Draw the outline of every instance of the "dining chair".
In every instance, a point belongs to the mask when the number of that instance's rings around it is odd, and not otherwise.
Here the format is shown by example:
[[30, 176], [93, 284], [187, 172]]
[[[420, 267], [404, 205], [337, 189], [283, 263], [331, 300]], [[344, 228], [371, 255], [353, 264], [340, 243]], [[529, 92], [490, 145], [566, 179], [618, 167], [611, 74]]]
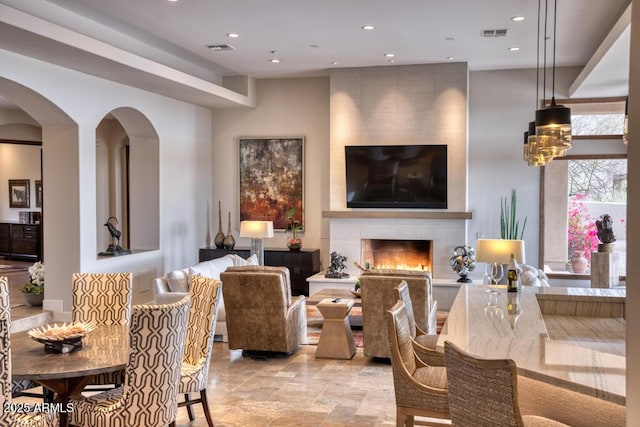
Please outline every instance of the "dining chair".
[[[129, 325], [131, 313], [132, 287], [132, 273], [74, 273], [72, 277], [72, 317], [74, 322], [85, 322], [97, 325]], [[115, 371], [115, 372], [99, 374], [92, 379], [88, 385], [112, 385], [116, 387], [122, 384], [124, 380], [124, 371]], [[91, 387], [87, 391], [103, 391], [109, 388]]]
[[57, 426], [59, 422], [57, 413], [53, 411], [44, 413], [40, 412], [24, 412], [12, 411], [13, 406], [12, 391], [13, 387], [11, 377], [11, 361], [10, 328], [11, 324], [10, 317], [10, 304], [8, 286], [8, 279], [3, 276], [0, 279], [0, 387], [1, 391], [0, 396], [0, 404], [2, 408], [0, 412], [0, 426], [15, 427], [36, 427]]
[[[184, 395], [185, 401], [179, 402], [178, 407], [186, 406], [190, 422], [195, 420], [192, 408], [193, 404], [201, 403], [209, 427], [213, 427], [214, 423], [209, 410], [206, 392], [210, 361], [216, 326], [217, 316], [221, 300], [222, 283], [215, 279], [197, 276], [191, 276], [189, 280], [189, 294], [191, 301], [185, 346], [184, 358], [182, 364], [179, 393]], [[196, 399], [190, 399], [190, 393], [199, 393], [200, 397]]]
[[413, 342], [413, 346], [416, 353], [422, 361], [431, 366], [445, 366], [444, 353], [440, 352], [435, 349], [438, 337], [438, 334], [429, 334], [416, 324], [413, 309], [412, 302], [407, 282], [403, 280], [399, 285], [394, 288], [394, 296], [396, 301], [402, 301], [405, 305], [407, 317], [409, 322], [409, 327]]
[[428, 366], [418, 358], [413, 348], [407, 310], [402, 301], [397, 301], [385, 314], [389, 340], [396, 406], [396, 426], [419, 424], [415, 421], [415, 416], [427, 418], [419, 423], [423, 425], [441, 426], [450, 420], [446, 372], [445, 368], [440, 366]]
[[567, 425], [550, 419], [533, 415], [522, 415], [518, 402], [517, 379], [517, 370], [515, 362], [509, 359], [484, 359], [478, 358], [464, 351], [449, 341], [445, 341], [445, 356], [448, 382], [449, 386], [449, 400], [452, 425], [462, 427], [474, 427], [480, 425], [494, 425], [504, 427], [559, 427]]
[[178, 404], [177, 396], [179, 391], [180, 375], [183, 357], [190, 303], [188, 296], [175, 303], [160, 305], [137, 305], [132, 308], [129, 334], [130, 350], [124, 384], [120, 387], [78, 400], [71, 400], [74, 410], [69, 415], [71, 425], [85, 427], [105, 427], [122, 426], [153, 427], [174, 425]]

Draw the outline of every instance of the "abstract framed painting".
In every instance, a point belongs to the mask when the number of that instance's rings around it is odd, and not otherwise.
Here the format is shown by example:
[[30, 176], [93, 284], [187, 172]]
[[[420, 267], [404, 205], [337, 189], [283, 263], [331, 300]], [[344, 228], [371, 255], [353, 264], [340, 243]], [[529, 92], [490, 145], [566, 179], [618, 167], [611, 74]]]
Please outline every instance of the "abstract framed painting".
[[297, 212], [296, 219], [300, 221], [300, 225], [304, 226], [304, 137], [259, 138], [255, 137], [240, 137], [239, 145], [240, 220], [262, 220], [273, 221], [273, 228], [277, 230], [286, 230], [289, 221], [286, 215], [290, 209], [295, 208]]

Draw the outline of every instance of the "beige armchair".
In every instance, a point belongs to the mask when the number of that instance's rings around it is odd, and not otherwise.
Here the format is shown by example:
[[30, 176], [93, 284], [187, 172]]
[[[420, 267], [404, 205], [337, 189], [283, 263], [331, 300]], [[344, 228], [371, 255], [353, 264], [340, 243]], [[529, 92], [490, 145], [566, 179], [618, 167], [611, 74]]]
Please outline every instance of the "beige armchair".
[[304, 296], [292, 297], [289, 270], [285, 267], [242, 266], [244, 267], [229, 267], [221, 276], [227, 318], [228, 340], [229, 349], [243, 349], [247, 355], [253, 352], [266, 352], [289, 353], [297, 351], [306, 335], [306, 305]]
[[396, 301], [393, 289], [403, 281], [407, 282], [409, 288], [415, 322], [418, 327], [430, 334], [436, 334], [436, 314], [437, 306], [432, 297], [432, 285], [430, 273], [425, 271], [399, 270], [372, 270], [363, 272], [360, 278], [363, 321], [363, 352], [365, 357], [390, 358], [388, 333], [385, 327], [384, 313], [393, 306]]

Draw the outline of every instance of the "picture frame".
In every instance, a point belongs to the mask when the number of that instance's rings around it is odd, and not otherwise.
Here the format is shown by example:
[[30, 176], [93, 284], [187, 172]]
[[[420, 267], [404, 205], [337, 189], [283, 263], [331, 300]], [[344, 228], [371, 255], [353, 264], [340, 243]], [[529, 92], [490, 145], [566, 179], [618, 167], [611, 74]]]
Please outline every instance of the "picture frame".
[[273, 230], [286, 230], [289, 223], [286, 213], [293, 208], [297, 209], [295, 219], [299, 221], [301, 229], [304, 223], [304, 137], [278, 137], [270, 138], [248, 137], [239, 137], [239, 181], [240, 221], [251, 220], [273, 221]]
[[9, 208], [30, 208], [30, 179], [8, 179], [9, 191]]
[[35, 180], [35, 207], [38, 208], [42, 208], [43, 193], [42, 182], [41, 180]]

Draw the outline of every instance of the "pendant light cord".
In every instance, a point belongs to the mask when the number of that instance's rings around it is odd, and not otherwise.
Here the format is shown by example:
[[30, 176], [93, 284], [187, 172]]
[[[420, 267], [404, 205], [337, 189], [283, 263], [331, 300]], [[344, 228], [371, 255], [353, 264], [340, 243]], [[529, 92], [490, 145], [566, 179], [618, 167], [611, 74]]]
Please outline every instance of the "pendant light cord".
[[548, 0], [545, 0], [545, 6], [544, 29], [544, 34], [543, 65], [544, 70], [543, 77], [543, 107], [546, 107], [546, 76], [547, 68], [546, 70], [547, 47], [547, 27], [548, 5]]
[[540, 28], [541, 6], [541, 0], [538, 0], [537, 35], [537, 51], [536, 74], [536, 94], [534, 110], [538, 109], [539, 94], [540, 66]]
[[553, 56], [552, 79], [552, 104], [554, 104], [555, 99], [555, 77], [556, 55], [556, 30], [557, 24], [556, 26], [557, 18], [557, 0], [554, 0], [554, 20], [553, 27], [554, 25], [553, 32], [554, 30], [553, 39]]

